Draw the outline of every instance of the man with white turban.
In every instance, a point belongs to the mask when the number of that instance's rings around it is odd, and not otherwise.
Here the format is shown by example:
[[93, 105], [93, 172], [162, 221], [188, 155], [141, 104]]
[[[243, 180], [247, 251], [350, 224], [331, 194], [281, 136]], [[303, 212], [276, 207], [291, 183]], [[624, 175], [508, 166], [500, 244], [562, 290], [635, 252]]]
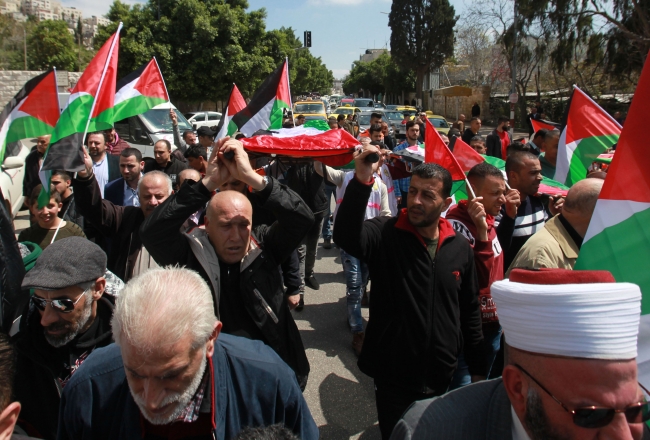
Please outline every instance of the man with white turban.
[[650, 433], [645, 423], [650, 417], [650, 404], [646, 403], [647, 390], [637, 382], [637, 341], [640, 316], [641, 293], [638, 286], [628, 283], [617, 283], [608, 271], [535, 270], [514, 269], [508, 279], [493, 283], [491, 294], [497, 306], [506, 341], [505, 365], [502, 378], [470, 385], [440, 397], [414, 403], [400, 420], [390, 439], [471, 439], [542, 440], [565, 439], [635, 439], [650, 438]]

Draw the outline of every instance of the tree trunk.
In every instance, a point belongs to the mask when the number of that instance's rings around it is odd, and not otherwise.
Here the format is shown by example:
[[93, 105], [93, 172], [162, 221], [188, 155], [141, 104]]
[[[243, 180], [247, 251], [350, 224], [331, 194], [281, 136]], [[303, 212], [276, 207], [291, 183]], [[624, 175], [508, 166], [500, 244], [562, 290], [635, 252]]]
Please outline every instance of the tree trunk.
[[423, 100], [422, 90], [423, 86], [423, 80], [427, 70], [429, 70], [425, 67], [421, 66], [416, 70], [416, 101], [419, 100]]

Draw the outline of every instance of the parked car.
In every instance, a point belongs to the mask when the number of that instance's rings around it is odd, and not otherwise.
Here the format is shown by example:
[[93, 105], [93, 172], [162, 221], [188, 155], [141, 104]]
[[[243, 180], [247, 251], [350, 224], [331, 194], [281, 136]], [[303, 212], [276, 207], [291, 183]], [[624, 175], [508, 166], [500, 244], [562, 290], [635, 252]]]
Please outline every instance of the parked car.
[[355, 98], [353, 103], [352, 105], [361, 109], [362, 111], [367, 110], [373, 110], [375, 107], [374, 101], [372, 99], [366, 98]]
[[202, 126], [206, 126], [210, 127], [219, 125], [222, 114], [218, 112], [206, 111], [198, 111], [196, 112], [189, 112], [184, 115], [195, 130]]
[[8, 144], [6, 150], [5, 157], [1, 167], [0, 182], [0, 186], [4, 200], [2, 200], [14, 218], [22, 206], [24, 201], [23, 192], [23, 183], [25, 171], [25, 159], [30, 152], [32, 146], [36, 144], [28, 139]]
[[347, 116], [347, 115], [355, 113], [358, 113], [362, 110], [358, 108], [350, 106], [341, 106], [336, 109], [333, 113], [334, 115], [343, 114]]
[[438, 115], [433, 115], [435, 114], [429, 115], [427, 113], [428, 119], [436, 130], [440, 133], [447, 135], [451, 127], [449, 125], [445, 117]]

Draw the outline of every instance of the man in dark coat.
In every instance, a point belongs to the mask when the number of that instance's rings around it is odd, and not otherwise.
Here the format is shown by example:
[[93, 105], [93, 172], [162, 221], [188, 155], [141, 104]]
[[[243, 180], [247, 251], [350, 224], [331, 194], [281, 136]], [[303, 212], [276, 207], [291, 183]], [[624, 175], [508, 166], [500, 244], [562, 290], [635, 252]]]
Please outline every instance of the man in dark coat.
[[[144, 222], [141, 229], [142, 242], [160, 266], [179, 264], [199, 272], [210, 284], [214, 297], [215, 314], [223, 324], [223, 332], [264, 341], [294, 370], [302, 389], [306, 383], [309, 365], [297, 327], [289, 310], [278, 265], [292, 253], [312, 225], [314, 217], [305, 202], [295, 193], [270, 176], [263, 177], [254, 172], [240, 141], [223, 139], [214, 149], [209, 161], [208, 172], [201, 182], [184, 185]], [[250, 201], [241, 193], [234, 191], [222, 191], [212, 197], [212, 192], [232, 178], [249, 185], [262, 208], [271, 210], [278, 220], [269, 227], [264, 224], [252, 229], [252, 209]], [[181, 232], [181, 226], [189, 216], [204, 206], [209, 202], [205, 219], [205, 229], [196, 228], [188, 233]], [[234, 158], [226, 160], [223, 156], [224, 151], [234, 151]]]

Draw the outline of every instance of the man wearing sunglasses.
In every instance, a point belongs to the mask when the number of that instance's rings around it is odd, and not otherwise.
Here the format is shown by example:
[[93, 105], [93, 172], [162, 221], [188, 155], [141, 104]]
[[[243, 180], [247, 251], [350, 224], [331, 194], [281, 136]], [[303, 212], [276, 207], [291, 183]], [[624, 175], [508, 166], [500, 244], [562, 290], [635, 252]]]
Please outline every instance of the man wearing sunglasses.
[[544, 269], [537, 271], [514, 268], [509, 279], [493, 283], [491, 293], [497, 307], [506, 342], [505, 364], [502, 378], [470, 385], [435, 399], [414, 404], [395, 427], [391, 439], [483, 439], [542, 440], [567, 439], [645, 439], [650, 437], [646, 423], [650, 417], [647, 389], [638, 382], [636, 357], [640, 317], [641, 292], [638, 286], [628, 283], [616, 283], [612, 275], [605, 271], [574, 271], [562, 269]]
[[106, 286], [106, 255], [99, 246], [82, 237], [70, 237], [55, 242], [46, 248], [23, 280], [22, 287], [27, 290], [32, 289], [33, 293], [20, 318], [14, 324], [11, 334], [18, 332], [14, 337], [17, 354], [17, 364], [14, 393], [22, 408], [19, 425], [31, 435], [40, 438], [56, 438], [60, 396], [63, 389], [76, 370], [95, 349], [110, 344], [112, 340], [110, 321], [113, 310], [114, 299], [104, 294]]

